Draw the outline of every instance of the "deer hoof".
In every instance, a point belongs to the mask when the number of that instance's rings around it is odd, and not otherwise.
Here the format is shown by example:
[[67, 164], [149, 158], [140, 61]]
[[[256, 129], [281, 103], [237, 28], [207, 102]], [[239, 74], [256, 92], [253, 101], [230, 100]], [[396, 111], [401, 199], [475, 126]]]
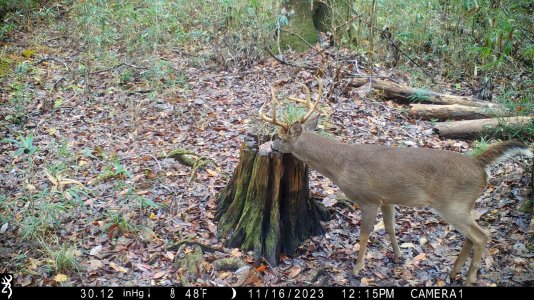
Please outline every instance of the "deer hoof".
[[464, 284], [464, 286], [472, 286], [473, 284], [476, 280], [474, 276], [472, 277], [470, 277], [468, 276]]

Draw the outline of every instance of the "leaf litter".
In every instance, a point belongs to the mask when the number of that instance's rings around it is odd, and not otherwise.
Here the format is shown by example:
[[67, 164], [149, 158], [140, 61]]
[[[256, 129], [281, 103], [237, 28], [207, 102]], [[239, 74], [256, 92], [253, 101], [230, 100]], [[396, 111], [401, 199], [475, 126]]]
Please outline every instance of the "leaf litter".
[[[370, 237], [365, 269], [356, 277], [352, 275], [358, 250], [360, 210], [341, 205], [338, 189], [327, 179], [312, 170], [310, 181], [311, 192], [332, 211], [331, 220], [323, 223], [327, 234], [304, 241], [294, 257], [282, 256], [280, 266], [269, 266], [255, 260], [253, 253], [224, 247], [223, 240], [217, 237], [215, 216], [217, 194], [225, 186], [239, 159], [239, 145], [248, 131], [257, 127], [256, 112], [269, 97], [271, 83], [283, 78], [299, 93], [295, 82], [313, 82], [311, 74], [270, 60], [258, 61], [248, 70], [188, 67], [187, 55], [174, 56], [170, 53], [159, 53], [173, 65], [178, 66], [187, 80], [184, 86], [150, 94], [135, 92], [146, 88], [142, 83], [119, 86], [113, 83], [117, 74], [112, 71], [91, 76], [89, 97], [80, 92], [85, 84], [75, 80], [70, 88], [51, 89], [51, 82], [66, 75], [61, 65], [41, 63], [34, 67], [41, 71], [38, 80], [30, 76], [24, 79], [33, 89], [25, 126], [14, 124], [4, 126], [5, 138], [16, 138], [20, 133], [34, 132], [36, 145], [41, 149], [35, 160], [36, 177], [34, 189], [57, 187], [65, 189], [72, 185], [85, 187], [89, 192], [78, 195], [85, 208], [71, 210], [56, 235], [60, 240], [72, 242], [78, 250], [79, 272], [51, 274], [42, 270], [47, 258], [28, 241], [19, 242], [18, 228], [3, 223], [0, 272], [15, 271], [18, 285], [26, 286], [68, 282], [69, 285], [144, 285], [241, 286], [360, 285], [364, 286], [459, 285], [456, 281], [451, 282], [446, 276], [463, 243], [463, 237], [428, 209], [397, 207], [396, 229], [402, 253], [401, 262], [395, 265], [388, 237], [378, 217], [376, 229]], [[478, 285], [533, 285], [534, 269], [531, 234], [528, 230], [530, 216], [518, 209], [527, 198], [528, 170], [525, 163], [515, 159], [492, 168], [491, 193], [487, 189], [476, 204], [474, 211], [482, 227], [490, 231], [491, 235], [478, 278]], [[438, 148], [467, 153], [472, 145], [467, 141], [444, 140], [432, 134], [431, 123], [408, 118], [402, 105], [381, 101], [364, 87], [346, 92], [335, 90], [335, 101], [322, 100], [321, 105], [327, 116], [320, 128], [344, 143], [376, 143], [393, 146]], [[16, 174], [24, 167], [24, 161], [12, 158], [13, 146], [0, 143], [0, 174], [2, 181], [0, 190], [12, 202], [25, 193], [23, 177]], [[217, 163], [197, 170], [195, 178], [191, 178], [191, 167], [160, 155], [177, 149], [185, 149]], [[61, 178], [45, 172], [49, 161], [58, 161], [52, 148], [63, 143], [71, 157], [65, 158], [71, 171]], [[227, 258], [238, 258], [248, 265], [233, 271], [213, 269], [214, 262]], [[6, 46], [9, 52], [17, 53], [36, 33], [15, 37]], [[69, 62], [75, 62], [80, 54], [65, 47], [51, 54]], [[317, 51], [311, 50], [302, 55], [289, 54], [287, 60], [318, 62]], [[55, 108], [46, 107], [47, 98], [63, 100], [63, 107]], [[168, 247], [185, 240], [198, 242], [208, 248], [186, 243], [171, 251]], [[11, 79], [2, 82], [1, 93], [6, 93]], [[38, 53], [24, 59], [37, 60], [48, 53]], [[54, 43], [69, 43], [68, 37], [58, 37]], [[327, 73], [324, 80], [327, 85], [332, 83], [332, 74]]]

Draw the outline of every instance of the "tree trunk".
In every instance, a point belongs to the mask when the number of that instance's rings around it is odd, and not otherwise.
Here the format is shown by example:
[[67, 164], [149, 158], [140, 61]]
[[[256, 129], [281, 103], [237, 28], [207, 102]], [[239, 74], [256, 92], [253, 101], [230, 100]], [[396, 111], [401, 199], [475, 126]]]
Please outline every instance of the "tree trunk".
[[276, 152], [259, 152], [257, 140], [253, 137], [248, 137], [246, 141], [242, 143], [240, 153], [240, 161], [230, 181], [218, 197], [217, 218], [219, 222], [218, 235], [226, 237], [226, 247], [238, 247], [246, 251], [254, 250], [257, 259], [263, 257], [272, 265], [277, 265], [280, 252], [292, 256], [301, 242], [313, 236], [325, 233], [319, 222], [319, 214], [315, 202], [309, 197], [308, 178], [308, 167], [290, 154], [283, 154]]
[[286, 12], [289, 21], [286, 26], [282, 25], [281, 27], [282, 31], [280, 34], [280, 42], [282, 49], [290, 48], [296, 51], [301, 52], [309, 49], [310, 45], [314, 45], [318, 39], [318, 34], [314, 25], [314, 15], [318, 7], [317, 3], [312, 3], [308, 0], [289, 0], [282, 3], [282, 5]]
[[[456, 104], [468, 106], [484, 107], [488, 107], [496, 109], [501, 107], [499, 105], [494, 103], [476, 100], [471, 97], [442, 94], [420, 89], [416, 89], [409, 87], [400, 85], [394, 82], [372, 78], [371, 81], [374, 89], [381, 91], [384, 93], [385, 98], [391, 99], [397, 102], [406, 104], [407, 103], [413, 103], [418, 102], [423, 103], [444, 104], [451, 105]], [[355, 87], [360, 87], [370, 82], [368, 78], [352, 78], [351, 85]]]
[[466, 106], [457, 104], [448, 105], [418, 104], [410, 104], [410, 108], [409, 115], [426, 120], [432, 119], [436, 119], [440, 121], [449, 120], [467, 120], [497, 117], [503, 116], [503, 114], [487, 107]]
[[471, 120], [447, 122], [443, 122], [437, 123], [434, 127], [434, 131], [441, 136], [447, 138], [470, 138], [486, 131], [493, 131], [498, 127], [503, 125], [510, 126], [524, 126], [533, 121], [533, 117], [509, 117], [505, 118], [483, 119], [475, 120]]

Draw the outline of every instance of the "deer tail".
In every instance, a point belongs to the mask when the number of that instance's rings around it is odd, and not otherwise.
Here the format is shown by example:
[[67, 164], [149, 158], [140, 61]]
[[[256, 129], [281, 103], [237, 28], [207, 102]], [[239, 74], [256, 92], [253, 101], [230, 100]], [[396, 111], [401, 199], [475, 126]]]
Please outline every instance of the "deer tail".
[[484, 152], [476, 156], [476, 157], [480, 163], [487, 167], [488, 166], [505, 160], [515, 155], [520, 154], [530, 158], [532, 158], [533, 154], [526, 145], [518, 142], [512, 141], [507, 141], [498, 144], [492, 145]]

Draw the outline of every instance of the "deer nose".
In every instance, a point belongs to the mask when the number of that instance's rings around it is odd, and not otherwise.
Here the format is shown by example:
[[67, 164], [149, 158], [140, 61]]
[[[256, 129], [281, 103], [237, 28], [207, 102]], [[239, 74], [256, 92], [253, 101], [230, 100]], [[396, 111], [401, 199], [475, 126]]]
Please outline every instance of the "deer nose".
[[276, 141], [275, 139], [271, 145], [271, 149], [276, 151], [278, 147], [279, 141], [277, 138]]

